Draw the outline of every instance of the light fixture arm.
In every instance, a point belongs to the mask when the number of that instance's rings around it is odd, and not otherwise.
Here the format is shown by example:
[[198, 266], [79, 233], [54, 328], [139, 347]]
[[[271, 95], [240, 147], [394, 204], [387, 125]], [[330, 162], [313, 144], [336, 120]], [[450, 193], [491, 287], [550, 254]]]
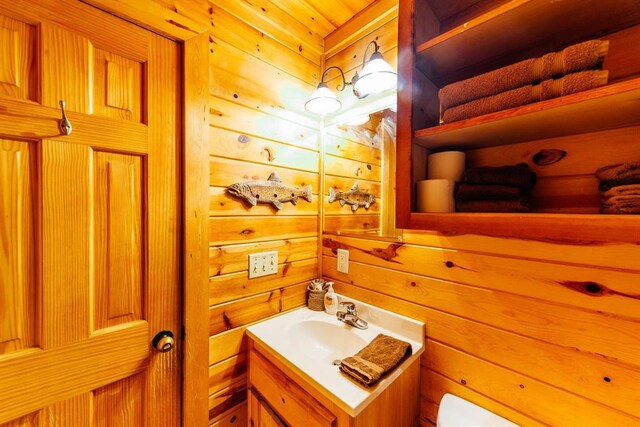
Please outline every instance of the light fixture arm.
[[343, 71], [340, 67], [336, 66], [329, 66], [323, 73], [321, 79], [321, 83], [324, 83], [327, 72], [333, 69], [337, 69], [340, 73], [342, 81], [341, 85], [338, 85], [335, 90], [342, 91], [345, 89], [346, 85], [351, 83], [346, 81], [345, 76]]
[[375, 50], [370, 59], [374, 59], [374, 55], [379, 52], [379, 46], [375, 40], [374, 40], [369, 43], [365, 49], [365, 51], [363, 57], [362, 65], [362, 69], [364, 69], [366, 62], [367, 57], [367, 53], [368, 51], [370, 46], [373, 45]]

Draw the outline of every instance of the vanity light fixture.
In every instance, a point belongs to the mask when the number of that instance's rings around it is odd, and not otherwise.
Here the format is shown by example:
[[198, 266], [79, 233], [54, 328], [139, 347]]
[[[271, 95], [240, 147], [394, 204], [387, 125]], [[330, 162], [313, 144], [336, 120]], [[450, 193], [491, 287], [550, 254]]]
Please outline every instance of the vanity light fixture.
[[[305, 109], [310, 112], [321, 115], [325, 115], [338, 111], [342, 105], [334, 93], [330, 90], [325, 82], [325, 77], [330, 70], [335, 69], [339, 71], [342, 81], [335, 90], [343, 91], [347, 85], [351, 85], [354, 94], [359, 100], [371, 94], [382, 92], [394, 88], [397, 84], [397, 75], [389, 64], [384, 60], [383, 56], [379, 51], [379, 47], [376, 41], [371, 41], [367, 46], [364, 53], [361, 73], [359, 76], [357, 71], [351, 81], [347, 82], [342, 69], [336, 66], [332, 66], [328, 68], [323, 72], [320, 83], [309, 99], [305, 104]], [[372, 44], [374, 47], [374, 52], [366, 63], [367, 52]]]

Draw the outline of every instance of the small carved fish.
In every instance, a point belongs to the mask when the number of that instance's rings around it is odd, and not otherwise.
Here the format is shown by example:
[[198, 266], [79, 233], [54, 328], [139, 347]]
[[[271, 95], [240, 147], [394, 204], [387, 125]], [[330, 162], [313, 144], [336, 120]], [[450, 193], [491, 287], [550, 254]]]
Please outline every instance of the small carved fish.
[[253, 206], [259, 203], [269, 203], [279, 210], [283, 208], [283, 203], [290, 202], [295, 206], [301, 197], [310, 202], [312, 201], [312, 186], [310, 185], [303, 189], [296, 187], [283, 184], [277, 172], [273, 172], [266, 181], [262, 180], [247, 181], [233, 184], [227, 187], [226, 191], [231, 195], [245, 200]]
[[356, 182], [349, 192], [344, 192], [340, 191], [336, 192], [333, 187], [329, 187], [329, 203], [333, 203], [337, 199], [342, 207], [346, 204], [351, 205], [351, 209], [355, 212], [360, 206], [364, 206], [366, 210], [370, 208], [371, 204], [375, 203], [375, 196], [371, 194], [358, 189], [358, 185]]

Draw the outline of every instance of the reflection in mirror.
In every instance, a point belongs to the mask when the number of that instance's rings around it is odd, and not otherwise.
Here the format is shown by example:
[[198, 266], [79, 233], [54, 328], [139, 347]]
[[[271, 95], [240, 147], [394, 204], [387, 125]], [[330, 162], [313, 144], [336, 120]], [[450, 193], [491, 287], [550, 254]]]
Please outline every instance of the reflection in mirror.
[[323, 166], [324, 201], [323, 206], [323, 229], [325, 233], [346, 234], [364, 234], [396, 239], [399, 234], [395, 227], [395, 174], [396, 126], [395, 97], [392, 105], [381, 106], [375, 104], [374, 109], [354, 111], [350, 114], [344, 114], [331, 121], [325, 128], [323, 134], [324, 157]]

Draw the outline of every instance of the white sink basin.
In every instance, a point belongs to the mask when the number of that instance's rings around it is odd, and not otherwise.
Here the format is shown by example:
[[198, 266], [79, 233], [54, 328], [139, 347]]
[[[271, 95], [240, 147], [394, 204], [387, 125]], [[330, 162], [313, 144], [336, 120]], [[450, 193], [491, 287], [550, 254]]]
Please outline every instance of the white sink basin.
[[[360, 330], [337, 320], [336, 316], [310, 310], [306, 307], [291, 311], [247, 328], [247, 334], [255, 341], [304, 378], [334, 397], [334, 402], [350, 415], [355, 417], [410, 365], [419, 357], [424, 350], [425, 327], [424, 323], [339, 295], [341, 301], [351, 301], [356, 304], [358, 315], [370, 324], [367, 330]], [[395, 337], [411, 343], [412, 349], [412, 356], [408, 358], [397, 368], [385, 376], [373, 387], [367, 388], [360, 386], [339, 371], [339, 367], [332, 364], [334, 360], [353, 355], [374, 339], [380, 333]]]
[[305, 320], [291, 325], [288, 332], [291, 338], [299, 351], [307, 357], [321, 362], [330, 363], [337, 359], [341, 359], [354, 354], [364, 347], [368, 343], [360, 336], [356, 335], [350, 330], [353, 328], [345, 324], [338, 324], [337, 323], [323, 320]]

